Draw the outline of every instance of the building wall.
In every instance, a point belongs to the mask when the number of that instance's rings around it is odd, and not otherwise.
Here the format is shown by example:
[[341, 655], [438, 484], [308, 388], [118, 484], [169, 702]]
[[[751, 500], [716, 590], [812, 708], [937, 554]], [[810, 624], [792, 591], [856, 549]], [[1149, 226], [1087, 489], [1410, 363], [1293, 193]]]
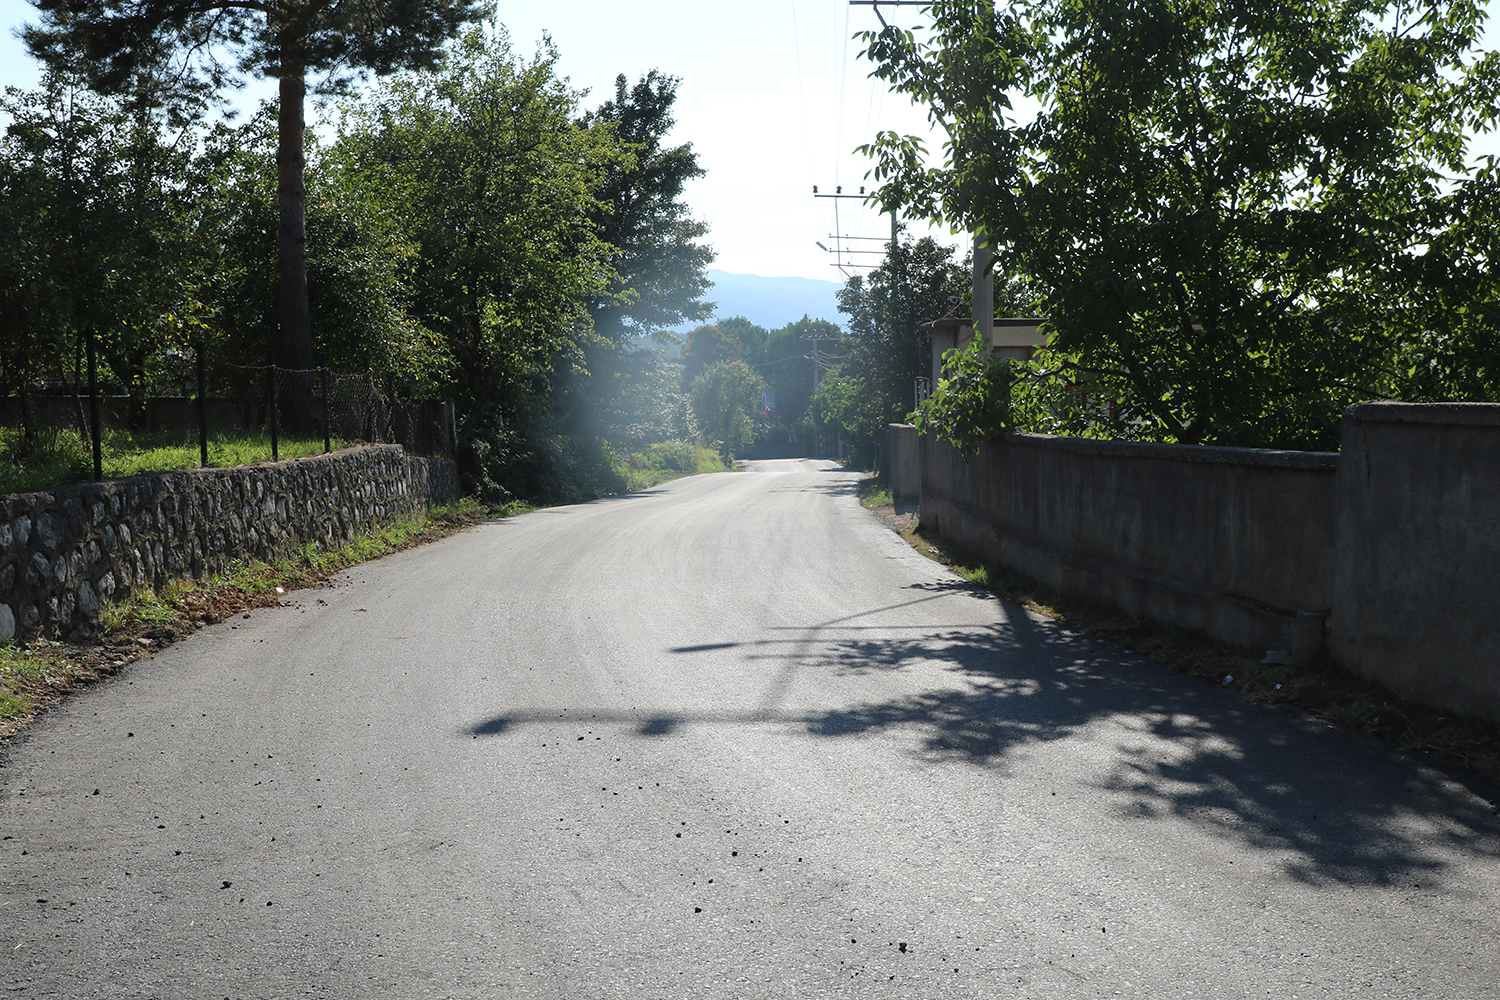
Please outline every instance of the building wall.
[[174, 578], [193, 578], [224, 571], [237, 562], [272, 559], [290, 554], [309, 542], [320, 548], [337, 548], [364, 530], [379, 527], [456, 497], [458, 476], [452, 460], [412, 457], [395, 444], [350, 449], [312, 458], [232, 468], [187, 470], [65, 486], [51, 492], [0, 496], [0, 638], [75, 636], [85, 633], [103, 606], [143, 587], [157, 587]]

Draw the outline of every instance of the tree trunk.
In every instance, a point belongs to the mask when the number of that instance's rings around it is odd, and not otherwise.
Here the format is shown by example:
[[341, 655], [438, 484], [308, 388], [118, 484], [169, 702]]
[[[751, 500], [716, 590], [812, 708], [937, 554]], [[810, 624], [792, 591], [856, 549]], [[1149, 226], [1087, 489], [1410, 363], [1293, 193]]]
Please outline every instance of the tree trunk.
[[290, 433], [308, 433], [315, 423], [311, 373], [313, 366], [306, 260], [306, 199], [304, 137], [305, 70], [301, 59], [284, 52], [279, 83], [277, 172], [278, 170], [280, 335], [276, 362], [284, 369], [279, 390], [281, 420]]

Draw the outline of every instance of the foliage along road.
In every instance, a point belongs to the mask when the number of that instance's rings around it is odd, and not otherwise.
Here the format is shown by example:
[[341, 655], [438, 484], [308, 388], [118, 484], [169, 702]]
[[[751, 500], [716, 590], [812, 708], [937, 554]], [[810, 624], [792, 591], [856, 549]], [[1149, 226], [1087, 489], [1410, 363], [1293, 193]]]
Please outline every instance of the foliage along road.
[[1500, 822], [1474, 779], [1443, 774], [1129, 657], [976, 592], [914, 553], [854, 500], [855, 477], [825, 462], [756, 462], [745, 474], [693, 477], [627, 497], [524, 514], [353, 569], [330, 588], [206, 629], [54, 710], [12, 743], [0, 781], [0, 978], [10, 995], [44, 997], [766, 997], [1494, 997], [1500, 994]]

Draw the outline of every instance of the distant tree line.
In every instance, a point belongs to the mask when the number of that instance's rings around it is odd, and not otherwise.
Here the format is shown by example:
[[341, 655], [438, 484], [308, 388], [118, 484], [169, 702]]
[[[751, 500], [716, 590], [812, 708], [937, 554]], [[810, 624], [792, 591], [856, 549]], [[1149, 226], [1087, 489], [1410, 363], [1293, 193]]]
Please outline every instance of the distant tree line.
[[844, 334], [836, 324], [806, 316], [771, 332], [740, 315], [697, 326], [686, 335], [681, 352], [680, 384], [691, 400], [696, 419], [726, 455], [740, 451], [748, 443], [800, 443], [813, 447], [820, 419], [813, 404], [814, 384], [830, 366]]

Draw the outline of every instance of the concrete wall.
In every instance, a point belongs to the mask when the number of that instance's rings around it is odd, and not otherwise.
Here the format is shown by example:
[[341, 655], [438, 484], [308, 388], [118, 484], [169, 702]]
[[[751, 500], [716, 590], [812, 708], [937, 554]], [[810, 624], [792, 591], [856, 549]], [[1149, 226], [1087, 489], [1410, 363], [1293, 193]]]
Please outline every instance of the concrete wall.
[[1365, 403], [1349, 408], [1344, 418], [1337, 495], [1337, 551], [1329, 632], [1329, 650], [1344, 667], [1409, 697], [1500, 722], [1500, 406], [1488, 404], [1430, 404]]
[[411, 457], [398, 445], [354, 448], [314, 458], [233, 468], [188, 470], [61, 487], [53, 492], [0, 496], [0, 637], [77, 636], [87, 631], [102, 606], [138, 588], [159, 586], [174, 578], [196, 577], [225, 570], [238, 561], [275, 559], [311, 542], [322, 548], [338, 547], [359, 533], [456, 497], [457, 470], [450, 460]]
[[1338, 455], [1101, 441], [1010, 433], [967, 463], [955, 448], [929, 438], [921, 442], [921, 522], [987, 558], [1018, 570], [1052, 587], [1110, 602], [1133, 614], [1204, 630], [1220, 640], [1257, 649], [1286, 651], [1302, 662], [1321, 650], [1334, 562], [1334, 478]]
[[1364, 403], [1345, 411], [1340, 453], [1301, 453], [1110, 442], [1010, 433], [966, 463], [955, 449], [894, 425], [889, 436], [892, 470], [919, 459], [922, 525], [1056, 588], [1113, 603], [1131, 613], [1204, 630], [1220, 640], [1257, 649], [1284, 650], [1301, 662], [1324, 648], [1344, 667], [1410, 698], [1500, 723], [1500, 418], [1500, 405]]
[[897, 498], [919, 498], [922, 489], [921, 442], [915, 427], [909, 424], [890, 424], [888, 428], [886, 466], [893, 496]]

